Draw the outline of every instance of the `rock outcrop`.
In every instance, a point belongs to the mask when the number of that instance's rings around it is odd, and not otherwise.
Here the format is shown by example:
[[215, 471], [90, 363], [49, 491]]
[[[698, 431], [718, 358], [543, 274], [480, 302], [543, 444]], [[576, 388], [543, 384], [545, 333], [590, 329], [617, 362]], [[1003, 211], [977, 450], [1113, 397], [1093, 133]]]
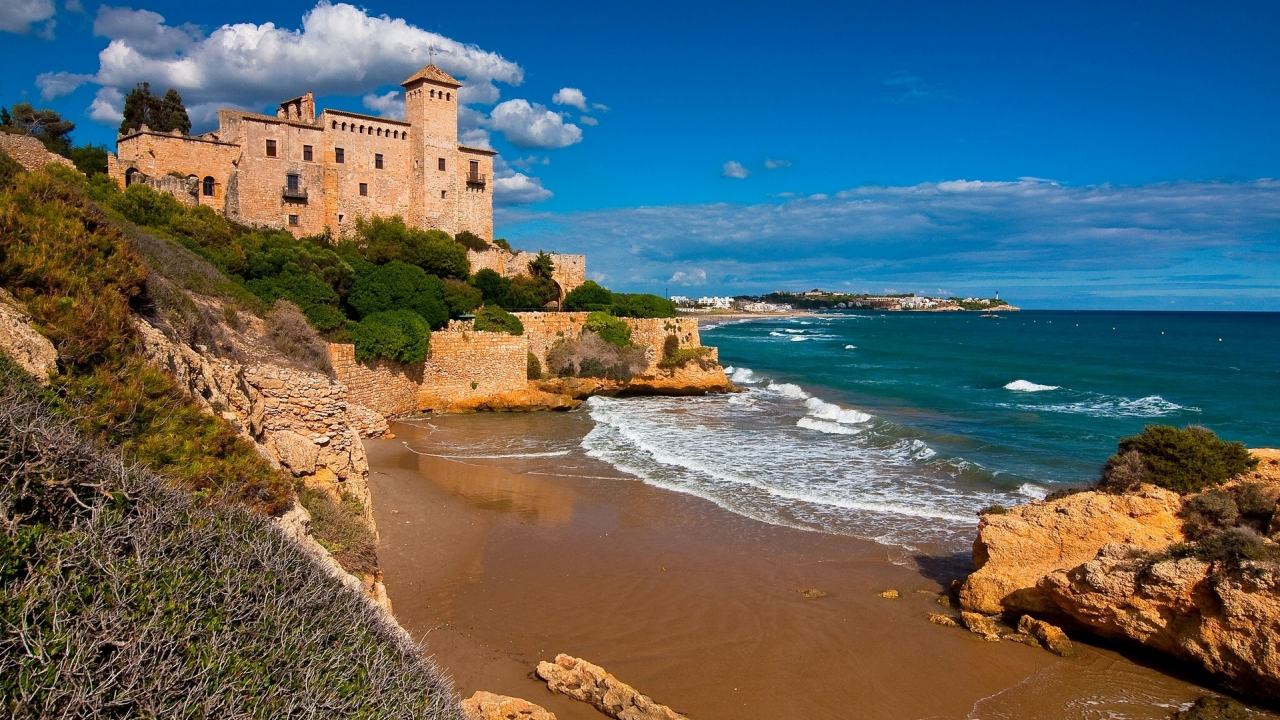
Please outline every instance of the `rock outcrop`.
[[[1280, 698], [1280, 562], [1243, 555], [1231, 560], [1200, 559], [1183, 546], [1172, 547], [1184, 540], [1180, 512], [1193, 496], [1182, 496], [1147, 485], [1133, 493], [1121, 495], [1085, 492], [1016, 508], [1005, 514], [984, 516], [974, 548], [976, 571], [961, 587], [960, 598], [967, 622], [971, 614], [1016, 616], [1030, 612], [1019, 621], [1019, 631], [1060, 655], [1070, 654], [1070, 642], [1061, 630], [1043, 621], [1045, 617], [1103, 637], [1131, 641], [1199, 665], [1236, 690], [1263, 697]], [[1261, 462], [1257, 469], [1217, 490], [1222, 493], [1243, 482], [1280, 485], [1280, 451], [1252, 450]]]
[[469, 720], [556, 720], [556, 716], [540, 706], [522, 699], [500, 695], [484, 691], [479, 691], [462, 701], [462, 711]]
[[48, 375], [57, 369], [57, 352], [51, 342], [30, 325], [31, 318], [17, 300], [0, 287], [0, 350], [43, 385], [49, 384]]
[[1004, 514], [988, 514], [981, 519], [973, 552], [975, 572], [965, 581], [958, 596], [964, 609], [989, 615], [1005, 612], [1046, 612], [1054, 607], [1037, 582], [1051, 572], [1073, 568], [1094, 558], [1103, 546], [1116, 541], [1155, 552], [1183, 539], [1179, 514], [1183, 501], [1178, 494], [1148, 485], [1139, 493], [1122, 495], [1083, 491], [1052, 502], [1033, 503], [1017, 507]]
[[606, 715], [621, 720], [688, 720], [684, 716], [663, 705], [657, 703], [628, 685], [620, 681], [602, 668], [579, 658], [558, 654], [554, 662], [540, 662], [536, 671], [538, 676], [546, 681], [551, 690], [590, 704]]

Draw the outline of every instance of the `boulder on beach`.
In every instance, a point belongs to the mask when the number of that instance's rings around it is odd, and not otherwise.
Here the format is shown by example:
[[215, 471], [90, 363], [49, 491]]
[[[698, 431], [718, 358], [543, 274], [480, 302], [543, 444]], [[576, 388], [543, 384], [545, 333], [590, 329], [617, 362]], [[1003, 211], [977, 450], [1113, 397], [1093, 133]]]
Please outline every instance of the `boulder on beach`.
[[547, 682], [549, 689], [590, 704], [603, 713], [619, 720], [688, 720], [684, 716], [663, 705], [659, 704], [618, 679], [600, 667], [584, 660], [563, 654], [558, 654], [554, 662], [540, 662], [537, 667], [537, 675]]

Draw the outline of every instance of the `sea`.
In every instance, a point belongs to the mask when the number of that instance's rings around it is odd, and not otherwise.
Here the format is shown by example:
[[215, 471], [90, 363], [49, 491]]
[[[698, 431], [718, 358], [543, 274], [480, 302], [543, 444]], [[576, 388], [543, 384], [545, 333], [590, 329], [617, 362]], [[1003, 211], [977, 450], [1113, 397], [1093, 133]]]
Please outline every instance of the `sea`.
[[623, 476], [705, 499], [735, 513], [769, 523], [868, 539], [900, 550], [961, 553], [970, 547], [979, 510], [993, 504], [1008, 506], [1044, 498], [1050, 491], [1092, 483], [1121, 438], [1138, 433], [1148, 424], [1207, 426], [1221, 437], [1253, 447], [1280, 446], [1280, 313], [1000, 311], [997, 318], [961, 313], [831, 311], [808, 316], [713, 323], [701, 328], [703, 344], [718, 347], [721, 362], [741, 393], [688, 398], [591, 398], [582, 409], [592, 424], [573, 450], [610, 464]]

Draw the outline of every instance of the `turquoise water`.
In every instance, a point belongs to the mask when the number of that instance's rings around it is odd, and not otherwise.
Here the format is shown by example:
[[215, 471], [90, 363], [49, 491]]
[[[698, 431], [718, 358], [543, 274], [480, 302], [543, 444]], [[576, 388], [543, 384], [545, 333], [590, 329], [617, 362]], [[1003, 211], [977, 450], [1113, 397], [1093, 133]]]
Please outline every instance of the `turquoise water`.
[[1092, 481], [1120, 438], [1140, 431], [1146, 423], [1199, 424], [1251, 446], [1280, 446], [1280, 314], [1026, 311], [983, 319], [975, 313], [826, 313], [813, 317], [731, 322], [703, 329], [703, 343], [719, 347], [721, 361], [746, 393], [708, 398], [592, 399], [587, 406], [595, 425], [582, 444], [588, 453], [656, 485], [706, 498], [736, 512], [770, 522], [868, 538], [913, 549], [959, 549], [971, 542], [977, 509], [993, 502], [1008, 504], [1039, 498], [1054, 488]]

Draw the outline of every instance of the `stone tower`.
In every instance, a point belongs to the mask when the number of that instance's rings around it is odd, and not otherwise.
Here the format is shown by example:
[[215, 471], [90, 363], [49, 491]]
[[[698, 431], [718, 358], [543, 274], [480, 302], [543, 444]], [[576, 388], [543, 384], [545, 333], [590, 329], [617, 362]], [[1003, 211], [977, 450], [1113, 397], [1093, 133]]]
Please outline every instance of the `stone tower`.
[[458, 91], [462, 84], [432, 63], [404, 81], [406, 110], [405, 120], [411, 124], [410, 141], [413, 163], [415, 195], [411, 222], [421, 226], [440, 228], [452, 234], [458, 230], [454, 227], [459, 199], [455, 177], [460, 170], [452, 166], [457, 162]]

